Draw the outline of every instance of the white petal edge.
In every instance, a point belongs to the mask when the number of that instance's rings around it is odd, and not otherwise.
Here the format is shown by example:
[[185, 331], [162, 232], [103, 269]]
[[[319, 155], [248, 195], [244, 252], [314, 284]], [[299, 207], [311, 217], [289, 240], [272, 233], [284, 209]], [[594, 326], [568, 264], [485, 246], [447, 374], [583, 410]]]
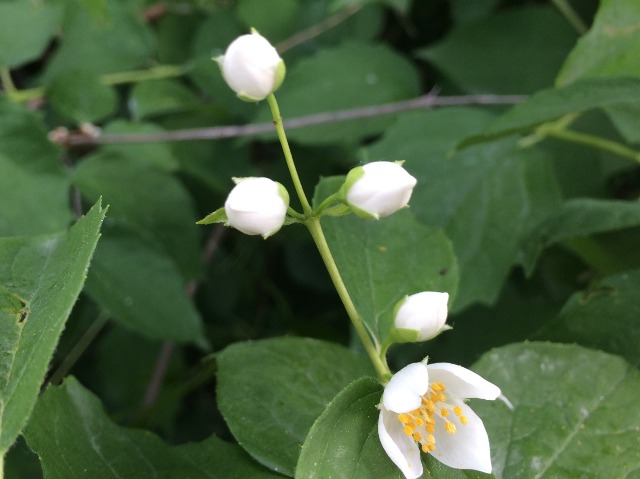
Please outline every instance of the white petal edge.
[[435, 440], [435, 450], [430, 453], [437, 460], [450, 467], [458, 469], [471, 469], [486, 473], [491, 473], [492, 469], [490, 447], [488, 436], [482, 420], [476, 415], [470, 407], [465, 404], [458, 404], [462, 409], [469, 422], [465, 425], [461, 425], [454, 417], [452, 421], [456, 426], [456, 432], [452, 434], [446, 432], [442, 419], [436, 416], [436, 425], [434, 434]]
[[446, 387], [446, 394], [455, 397], [459, 399], [474, 398], [493, 400], [499, 397], [501, 393], [500, 389], [496, 386], [475, 373], [461, 366], [449, 363], [434, 363], [427, 366], [431, 382], [442, 382]]
[[381, 444], [383, 448], [391, 460], [401, 471], [407, 479], [416, 479], [422, 476], [423, 472], [423, 468], [420, 455], [420, 450], [417, 444], [408, 436], [404, 433], [402, 424], [397, 418], [397, 414], [382, 407], [379, 417], [378, 426], [378, 433]]
[[429, 387], [429, 372], [426, 365], [422, 363], [413, 363], [406, 366], [392, 376], [391, 380], [385, 387], [383, 395], [383, 404], [386, 409], [398, 413], [406, 413], [419, 407], [421, 403], [421, 396], [426, 393]]

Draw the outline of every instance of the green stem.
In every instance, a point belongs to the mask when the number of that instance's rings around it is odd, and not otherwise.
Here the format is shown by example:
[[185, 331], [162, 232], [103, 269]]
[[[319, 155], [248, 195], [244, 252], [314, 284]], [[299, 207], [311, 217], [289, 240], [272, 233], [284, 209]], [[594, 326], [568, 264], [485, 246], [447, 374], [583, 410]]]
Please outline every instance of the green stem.
[[640, 163], [640, 152], [627, 147], [619, 143], [599, 137], [584, 133], [562, 129], [545, 129], [539, 130], [544, 136], [549, 136], [571, 142], [588, 146], [612, 153], [623, 157], [628, 158]]
[[283, 150], [286, 162], [295, 188], [303, 209], [304, 214], [309, 217], [312, 213], [312, 209], [305, 194], [296, 169], [284, 129], [282, 118], [276, 99], [272, 92], [267, 98], [272, 114], [274, 125]]
[[9, 68], [4, 67], [0, 67], [0, 80], [3, 86], [6, 93], [9, 97], [13, 97], [18, 91], [15, 86], [12, 79]]
[[565, 17], [571, 25], [575, 28], [577, 32], [581, 35], [585, 34], [588, 30], [588, 28], [583, 21], [577, 14], [567, 0], [551, 0], [555, 6]]
[[[159, 65], [149, 69], [120, 72], [102, 75], [100, 78], [100, 82], [105, 85], [110, 86], [121, 84], [176, 77], [184, 75], [188, 71], [188, 66], [178, 65]], [[5, 83], [5, 87], [12, 100], [18, 102], [24, 102], [36, 99], [44, 96], [46, 91], [45, 87], [38, 87], [30, 89], [18, 90], [14, 89], [13, 93], [11, 94]], [[2, 78], [4, 84], [4, 77]]]
[[334, 260], [323, 232], [319, 218], [311, 217], [305, 223], [310, 232], [323, 260], [329, 274], [348, 315], [374, 367], [379, 378], [385, 383], [391, 376], [390, 371], [385, 361], [382, 361], [375, 346], [368, 333], [365, 326], [352, 301]]

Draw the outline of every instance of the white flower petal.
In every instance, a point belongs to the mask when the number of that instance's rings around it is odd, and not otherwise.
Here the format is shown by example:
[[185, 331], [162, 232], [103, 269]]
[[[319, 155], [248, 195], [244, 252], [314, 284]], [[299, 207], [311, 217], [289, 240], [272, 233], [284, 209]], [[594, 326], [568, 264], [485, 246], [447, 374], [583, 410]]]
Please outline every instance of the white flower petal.
[[398, 468], [400, 469], [407, 479], [415, 479], [420, 477], [423, 472], [423, 467], [421, 462], [419, 446], [412, 439], [404, 433], [402, 423], [398, 421], [396, 413], [388, 411], [383, 407], [380, 412], [378, 424], [378, 432], [381, 443], [386, 453]]
[[383, 395], [383, 404], [386, 409], [399, 413], [407, 412], [415, 409], [419, 407], [421, 403], [421, 396], [426, 393], [429, 387], [429, 372], [426, 365], [422, 363], [413, 363], [406, 366], [395, 374], [394, 374], [389, 382], [385, 387]]
[[434, 363], [427, 366], [431, 382], [441, 382], [446, 385], [446, 394], [460, 399], [475, 398], [493, 400], [500, 396], [501, 392], [499, 388], [472, 371], [460, 366], [448, 363]]
[[435, 450], [430, 453], [437, 460], [450, 467], [458, 469], [471, 469], [483, 472], [490, 473], [492, 469], [489, 440], [486, 430], [482, 421], [467, 404], [459, 404], [468, 420], [467, 425], [463, 425], [452, 415], [448, 416], [456, 426], [456, 432], [452, 434], [445, 431], [443, 418], [435, 416], [436, 424], [434, 433], [435, 441]]

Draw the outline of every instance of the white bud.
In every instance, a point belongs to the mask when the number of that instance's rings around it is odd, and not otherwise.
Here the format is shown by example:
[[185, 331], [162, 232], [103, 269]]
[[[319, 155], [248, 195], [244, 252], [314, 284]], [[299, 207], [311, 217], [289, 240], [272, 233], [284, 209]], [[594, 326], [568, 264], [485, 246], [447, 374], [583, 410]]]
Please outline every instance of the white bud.
[[265, 98], [279, 87], [285, 77], [285, 64], [273, 46], [263, 37], [255, 31], [250, 34], [242, 35], [234, 40], [227, 49], [224, 55], [218, 58], [222, 71], [223, 77], [231, 89], [235, 91], [240, 99], [247, 101], [259, 101]]
[[369, 219], [378, 219], [389, 215], [407, 206], [417, 180], [406, 171], [399, 163], [382, 161], [378, 161], [354, 168], [349, 173], [345, 182], [346, 196], [346, 202], [358, 216]]
[[282, 226], [284, 222], [289, 203], [289, 195], [283, 185], [268, 178], [261, 177], [257, 178], [252, 178], [239, 179], [237, 184], [229, 194], [224, 207], [229, 225], [248, 235], [262, 235], [265, 239], [278, 231]]
[[[447, 306], [449, 293], [431, 292], [421, 292], [406, 297], [397, 304], [394, 319], [394, 328], [402, 330], [410, 330], [416, 332], [414, 341], [424, 341], [432, 338], [436, 336], [441, 332], [450, 328], [445, 324], [448, 312]], [[398, 335], [401, 337], [407, 335]]]

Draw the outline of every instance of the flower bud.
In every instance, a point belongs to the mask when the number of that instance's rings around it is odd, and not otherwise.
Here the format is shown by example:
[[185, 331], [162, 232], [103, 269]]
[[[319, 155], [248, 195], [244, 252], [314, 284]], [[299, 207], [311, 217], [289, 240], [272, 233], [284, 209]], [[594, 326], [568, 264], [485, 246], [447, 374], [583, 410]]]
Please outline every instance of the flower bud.
[[425, 341], [433, 338], [441, 332], [451, 328], [445, 324], [447, 316], [448, 293], [432, 292], [421, 292], [406, 297], [396, 304], [394, 312], [394, 326], [392, 333], [396, 342], [408, 342]]
[[358, 216], [368, 219], [378, 219], [389, 215], [407, 206], [417, 180], [412, 176], [398, 163], [394, 162], [378, 161], [354, 168], [348, 174], [344, 185], [345, 197], [346, 202]]
[[234, 179], [237, 183], [228, 196], [224, 208], [229, 225], [248, 235], [260, 235], [266, 238], [277, 232], [282, 226], [284, 222], [289, 203], [289, 195], [283, 185], [268, 178], [261, 177], [253, 178]]
[[218, 58], [224, 79], [231, 89], [235, 91], [240, 99], [247, 101], [261, 101], [277, 89], [285, 78], [285, 64], [273, 46], [262, 36], [253, 30], [251, 34], [242, 35], [233, 41], [227, 49], [224, 55]]

